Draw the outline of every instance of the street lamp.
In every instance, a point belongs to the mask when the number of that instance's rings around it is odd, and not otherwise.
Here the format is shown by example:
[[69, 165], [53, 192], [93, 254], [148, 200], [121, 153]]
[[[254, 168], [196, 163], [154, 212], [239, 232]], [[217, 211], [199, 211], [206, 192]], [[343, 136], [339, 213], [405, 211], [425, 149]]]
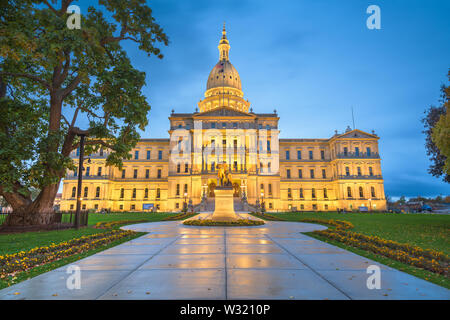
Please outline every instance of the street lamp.
[[371, 200], [373, 199], [370, 198], [368, 199], [369, 203], [369, 211], [371, 212], [372, 211]]
[[85, 134], [79, 134], [80, 138], [80, 147], [78, 172], [78, 176], [77, 197], [76, 209], [75, 218], [75, 225], [76, 229], [79, 229], [80, 223], [80, 215], [81, 203], [82, 197], [81, 199], [82, 180], [83, 170], [84, 152]]
[[184, 211], [187, 212], [187, 195], [188, 195], [186, 191], [184, 194]]
[[261, 211], [264, 212], [265, 210], [264, 196], [264, 192], [261, 192]]

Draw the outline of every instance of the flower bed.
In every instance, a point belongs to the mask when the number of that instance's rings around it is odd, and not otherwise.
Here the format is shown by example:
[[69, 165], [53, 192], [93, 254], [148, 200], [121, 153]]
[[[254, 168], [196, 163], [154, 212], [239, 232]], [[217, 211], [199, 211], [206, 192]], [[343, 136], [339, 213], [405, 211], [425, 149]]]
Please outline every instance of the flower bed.
[[22, 251], [17, 253], [0, 256], [0, 279], [42, 265], [93, 249], [110, 243], [116, 240], [135, 234], [135, 231], [116, 230], [112, 230], [106, 232], [85, 236], [56, 244], [52, 244], [48, 246], [34, 248], [28, 251]]
[[96, 223], [94, 226], [94, 228], [101, 229], [111, 229], [114, 227], [125, 224], [136, 223], [148, 222], [148, 220], [120, 220], [116, 221], [111, 221], [107, 222], [105, 221]]
[[216, 221], [205, 219], [201, 220], [189, 220], [184, 222], [183, 224], [193, 226], [255, 226], [262, 225], [265, 223], [264, 222], [260, 220], [240, 219], [236, 221]]
[[301, 221], [299, 222], [316, 223], [324, 224], [328, 225], [333, 226], [339, 229], [353, 229], [354, 225], [348, 221], [338, 220], [328, 219], [330, 220], [324, 219], [308, 218], [304, 218], [298, 221]]
[[337, 220], [313, 219], [301, 219], [302, 222], [308, 222], [326, 224], [336, 228], [312, 232], [318, 235], [358, 248], [384, 256], [400, 262], [424, 269], [449, 277], [449, 266], [450, 260], [448, 256], [442, 252], [426, 249], [411, 245], [383, 239], [377, 236], [369, 236], [347, 230], [355, 227], [350, 222]]
[[198, 213], [183, 213], [183, 212], [176, 215], [167, 217], [162, 220], [164, 221], [168, 221], [181, 220], [195, 215]]

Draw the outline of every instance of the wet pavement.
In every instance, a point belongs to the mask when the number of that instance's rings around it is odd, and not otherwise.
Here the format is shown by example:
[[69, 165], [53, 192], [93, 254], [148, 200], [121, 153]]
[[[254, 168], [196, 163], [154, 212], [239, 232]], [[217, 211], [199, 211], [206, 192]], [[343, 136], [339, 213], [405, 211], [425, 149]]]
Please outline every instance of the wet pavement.
[[[148, 234], [60, 268], [41, 275], [0, 291], [0, 299], [290, 299], [450, 299], [450, 291], [444, 288], [307, 236], [301, 233], [326, 228], [319, 225], [290, 222], [267, 222], [264, 226], [242, 227], [206, 227], [184, 226], [180, 221], [133, 224], [125, 229], [149, 232]], [[381, 289], [367, 289], [368, 272], [367, 267], [371, 265], [379, 266], [381, 271]], [[79, 266], [81, 271], [81, 288], [69, 290], [66, 285], [71, 274], [67, 273], [68, 267], [74, 265]]]

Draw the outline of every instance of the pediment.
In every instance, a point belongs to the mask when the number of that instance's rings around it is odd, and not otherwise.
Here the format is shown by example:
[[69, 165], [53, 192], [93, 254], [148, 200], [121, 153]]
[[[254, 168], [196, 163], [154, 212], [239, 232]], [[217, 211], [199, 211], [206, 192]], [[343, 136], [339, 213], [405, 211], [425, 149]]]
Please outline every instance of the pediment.
[[353, 129], [355, 130], [352, 130], [343, 134], [336, 136], [335, 138], [358, 138], [365, 139], [363, 138], [370, 139], [379, 139], [379, 137], [373, 134], [370, 134], [365, 132], [358, 129]]
[[257, 117], [253, 114], [244, 112], [233, 109], [229, 107], [220, 107], [209, 111], [201, 112], [203, 113], [198, 113], [193, 116], [194, 118], [203, 117], [250, 117], [252, 118]]

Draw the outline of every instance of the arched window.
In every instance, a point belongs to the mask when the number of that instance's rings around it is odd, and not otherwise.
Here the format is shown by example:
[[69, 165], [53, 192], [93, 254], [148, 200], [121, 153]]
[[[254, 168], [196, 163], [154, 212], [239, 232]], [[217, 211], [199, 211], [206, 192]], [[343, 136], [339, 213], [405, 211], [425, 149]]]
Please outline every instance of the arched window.
[[352, 192], [351, 187], [347, 187], [347, 194], [349, 198], [352, 198]]
[[74, 198], [75, 198], [76, 194], [76, 189], [75, 185], [72, 189], [72, 193], [71, 197]]
[[87, 198], [88, 196], [88, 187], [85, 187], [84, 190], [84, 197]]
[[371, 189], [371, 196], [374, 198], [376, 198], [375, 188], [372, 186]]
[[100, 196], [100, 187], [97, 187], [96, 190], [96, 198], [99, 198]]
[[364, 194], [363, 189], [360, 185], [359, 190], [359, 196], [360, 198], [364, 198]]

